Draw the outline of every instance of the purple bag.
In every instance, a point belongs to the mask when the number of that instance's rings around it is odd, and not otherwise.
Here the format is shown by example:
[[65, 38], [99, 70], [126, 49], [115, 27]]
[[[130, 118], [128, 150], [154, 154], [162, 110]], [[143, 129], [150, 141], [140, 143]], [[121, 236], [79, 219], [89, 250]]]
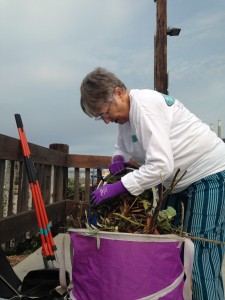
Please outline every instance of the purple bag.
[[[92, 232], [84, 229], [70, 229], [71, 242], [73, 247], [72, 272], [73, 288], [70, 296], [74, 300], [132, 300], [141, 299], [139, 300], [155, 299], [172, 300], [191, 299], [191, 274], [193, 261], [194, 251], [193, 243], [189, 240], [173, 235], [149, 235], [118, 233], [100, 232], [92, 234]], [[185, 257], [184, 265], [182, 262], [181, 254], [184, 245]], [[186, 277], [184, 283], [184, 272]]]

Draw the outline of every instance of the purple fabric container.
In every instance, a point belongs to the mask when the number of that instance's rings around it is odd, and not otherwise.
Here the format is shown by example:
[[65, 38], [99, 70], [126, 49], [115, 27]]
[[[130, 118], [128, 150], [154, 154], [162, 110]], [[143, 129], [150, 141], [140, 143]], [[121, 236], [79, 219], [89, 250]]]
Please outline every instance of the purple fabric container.
[[[70, 232], [71, 242], [74, 249], [72, 264], [72, 276], [74, 287], [72, 291], [72, 298], [79, 300], [125, 300], [148, 299], [179, 300], [183, 299], [183, 287], [184, 283], [183, 276], [183, 265], [181, 259], [182, 242], [175, 236], [164, 236], [101, 232], [94, 236], [87, 235], [87, 230], [78, 229]], [[100, 247], [98, 247], [100, 237]], [[168, 291], [164, 290], [169, 287]]]

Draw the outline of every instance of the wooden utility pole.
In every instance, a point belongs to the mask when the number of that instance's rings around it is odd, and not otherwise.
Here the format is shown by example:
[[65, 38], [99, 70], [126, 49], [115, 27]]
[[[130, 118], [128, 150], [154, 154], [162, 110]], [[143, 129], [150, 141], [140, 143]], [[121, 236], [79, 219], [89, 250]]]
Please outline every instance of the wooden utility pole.
[[156, 16], [156, 33], [154, 39], [154, 89], [165, 94], [168, 94], [168, 85], [167, 62], [167, 0], [154, 0], [154, 2], [156, 2], [157, 11]]

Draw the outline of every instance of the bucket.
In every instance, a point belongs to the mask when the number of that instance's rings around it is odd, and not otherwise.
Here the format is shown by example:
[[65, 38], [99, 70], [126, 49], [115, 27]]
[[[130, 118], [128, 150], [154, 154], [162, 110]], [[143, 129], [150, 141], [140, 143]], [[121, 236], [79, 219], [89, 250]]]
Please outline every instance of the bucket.
[[173, 300], [191, 300], [191, 276], [194, 253], [194, 247], [192, 241], [175, 235], [163, 235], [135, 234], [94, 231], [93, 232], [85, 229], [69, 229], [73, 249], [72, 264], [72, 273], [73, 287], [70, 297], [74, 300], [141, 300], [154, 299]]

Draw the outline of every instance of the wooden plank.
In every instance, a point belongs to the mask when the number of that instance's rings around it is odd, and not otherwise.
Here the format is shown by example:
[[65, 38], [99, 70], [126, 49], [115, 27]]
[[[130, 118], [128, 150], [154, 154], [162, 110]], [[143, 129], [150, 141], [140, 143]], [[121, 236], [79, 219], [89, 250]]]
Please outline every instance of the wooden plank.
[[86, 155], [71, 154], [69, 155], [68, 156], [68, 160], [67, 164], [68, 168], [72, 167], [79, 168], [104, 168], [109, 166], [111, 162], [111, 156], [104, 156]]
[[13, 213], [13, 195], [14, 189], [13, 191], [14, 185], [13, 186], [14, 176], [14, 171], [15, 161], [10, 161], [11, 166], [10, 171], [9, 189], [8, 206], [8, 216], [12, 215]]
[[[40, 146], [30, 143], [28, 143], [30, 148], [32, 160], [36, 163], [51, 165], [62, 166], [66, 167], [67, 165], [67, 154]], [[23, 160], [23, 157], [20, 144], [20, 140], [0, 134], [0, 155], [1, 159], [12, 160], [19, 160], [19, 161]]]
[[21, 212], [22, 210], [22, 204], [23, 200], [22, 196], [23, 182], [23, 162], [19, 162], [19, 170], [18, 177], [19, 175], [18, 182], [18, 190], [17, 207], [17, 213]]
[[4, 187], [5, 171], [5, 160], [0, 159], [0, 205], [1, 203], [0, 208], [0, 220], [3, 216], [3, 211], [4, 195]]
[[21, 150], [20, 149], [20, 143], [18, 139], [13, 138], [0, 134], [0, 156], [2, 159], [9, 160], [21, 160], [23, 159]]
[[63, 167], [62, 169], [63, 175], [63, 180], [62, 182], [63, 186], [63, 190], [62, 199], [66, 199], [67, 198], [68, 190], [68, 168]]
[[75, 168], [74, 171], [74, 200], [78, 201], [79, 199], [80, 201], [79, 196], [79, 168]]
[[61, 167], [55, 167], [55, 178], [54, 183], [55, 187], [54, 192], [54, 198], [56, 202], [60, 201], [63, 197], [63, 171]]
[[49, 166], [45, 165], [44, 180], [44, 192], [43, 196], [45, 200], [46, 205], [47, 204], [50, 204], [50, 198], [51, 182], [51, 166]]
[[34, 162], [47, 165], [52, 165], [64, 167], [67, 167], [67, 154], [54, 150], [39, 146], [32, 144], [30, 144], [31, 157]]
[[[66, 167], [91, 168], [97, 168], [108, 167], [112, 161], [110, 156], [83, 155], [75, 154], [68, 154], [58, 151], [50, 149], [30, 143], [29, 142], [29, 146], [31, 151], [31, 157], [34, 163], [59, 166]], [[21, 150], [20, 141], [17, 139], [0, 134], [0, 155], [1, 159], [12, 160], [23, 160], [23, 156]]]
[[102, 179], [103, 179], [101, 170], [99, 169], [97, 169], [97, 180], [96, 185], [98, 185]]
[[42, 191], [43, 189], [43, 171], [44, 173], [43, 169], [44, 165], [40, 164], [35, 164], [36, 174], [39, 185], [41, 189]]
[[[22, 179], [22, 186], [21, 195], [19, 196], [21, 199], [21, 207], [20, 212], [27, 210], [29, 207], [29, 198], [31, 201], [31, 192], [29, 187], [29, 183], [27, 173], [25, 168], [25, 164], [23, 162]], [[32, 208], [32, 204], [30, 205]], [[32, 203], [32, 201], [30, 202]]]
[[85, 169], [85, 201], [88, 202], [90, 201], [90, 187], [91, 189], [90, 180], [90, 169]]
[[[37, 231], [38, 227], [36, 219], [35, 210], [23, 212], [16, 215], [7, 217], [0, 220], [0, 244], [10, 241], [12, 239], [23, 236], [26, 232], [31, 231]], [[48, 217], [48, 219], [53, 221], [53, 223], [57, 222], [61, 222], [66, 223], [66, 199], [65, 201], [61, 201], [57, 203], [51, 204], [46, 206], [46, 210]]]

